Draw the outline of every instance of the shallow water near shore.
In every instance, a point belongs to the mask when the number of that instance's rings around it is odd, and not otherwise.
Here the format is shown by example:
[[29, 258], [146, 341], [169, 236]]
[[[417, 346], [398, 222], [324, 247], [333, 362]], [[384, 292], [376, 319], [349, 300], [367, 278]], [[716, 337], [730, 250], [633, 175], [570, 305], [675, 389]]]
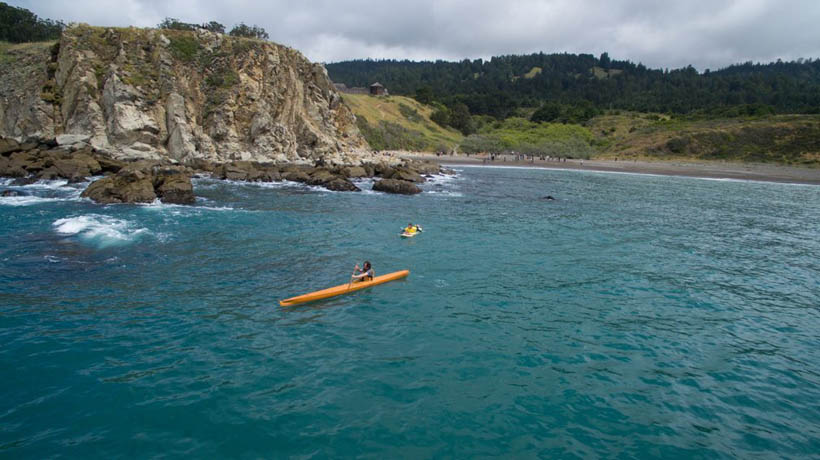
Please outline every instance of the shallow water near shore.
[[[0, 190], [14, 189], [27, 196], [0, 197], [0, 410], [0, 457], [290, 457], [314, 458], [364, 456], [380, 458], [473, 457], [808, 457], [820, 449], [820, 187], [568, 171], [460, 167], [457, 178], [437, 178], [418, 196], [328, 192], [295, 184], [251, 184], [196, 180], [197, 206], [99, 206], [78, 198], [80, 187], [48, 182], [20, 188], [0, 181]], [[289, 308], [278, 307], [278, 300], [346, 282], [355, 263], [370, 259], [378, 275], [409, 268], [409, 278], [349, 295]], [[423, 234], [404, 241], [397, 234], [410, 221], [423, 225]]]

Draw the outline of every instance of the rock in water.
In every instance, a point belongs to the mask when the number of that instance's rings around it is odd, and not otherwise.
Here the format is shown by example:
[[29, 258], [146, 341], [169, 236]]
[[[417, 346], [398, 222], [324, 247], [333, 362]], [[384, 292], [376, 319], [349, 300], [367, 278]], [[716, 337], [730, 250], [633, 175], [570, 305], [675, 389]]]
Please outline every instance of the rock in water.
[[151, 178], [143, 172], [137, 171], [133, 172], [118, 173], [117, 175], [103, 178], [96, 181], [89, 185], [81, 195], [101, 204], [124, 203], [151, 203], [157, 198]]
[[176, 170], [163, 170], [156, 174], [153, 181], [156, 194], [163, 203], [186, 204], [192, 204], [196, 201], [190, 177]]
[[409, 181], [410, 182], [421, 183], [426, 181], [426, 179], [416, 172], [410, 169], [406, 168], [399, 168], [394, 171], [390, 178], [393, 179]]
[[356, 185], [345, 179], [341, 178], [337, 178], [323, 184], [322, 185], [329, 190], [336, 191], [349, 191], [356, 192], [361, 191]]
[[53, 160], [53, 166], [54, 170], [59, 177], [63, 177], [69, 180], [69, 182], [82, 182], [86, 177], [99, 173], [102, 169], [99, 163], [93, 158], [86, 154], [75, 154], [68, 158]]
[[340, 172], [342, 175], [348, 178], [354, 178], [367, 177], [371, 176], [365, 168], [360, 166], [355, 166], [353, 167], [346, 167], [341, 169]]
[[411, 195], [421, 193], [421, 189], [411, 182], [397, 179], [383, 179], [373, 184], [373, 190], [379, 191], [387, 193]]

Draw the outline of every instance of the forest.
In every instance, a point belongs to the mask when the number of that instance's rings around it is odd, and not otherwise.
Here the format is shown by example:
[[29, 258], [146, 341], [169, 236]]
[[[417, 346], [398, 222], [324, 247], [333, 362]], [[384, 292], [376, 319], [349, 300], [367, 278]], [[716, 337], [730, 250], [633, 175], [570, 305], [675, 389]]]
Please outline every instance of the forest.
[[331, 80], [351, 86], [366, 86], [376, 81], [385, 85], [391, 93], [411, 96], [423, 103], [441, 103], [451, 111], [464, 104], [471, 115], [489, 115], [498, 119], [521, 114], [521, 109], [529, 109], [534, 121], [583, 122], [607, 109], [700, 116], [730, 117], [779, 113], [820, 114], [820, 59], [809, 59], [786, 62], [734, 64], [720, 70], [699, 72], [691, 66], [679, 69], [654, 69], [625, 60], [613, 60], [605, 52], [597, 57], [590, 54], [537, 53], [527, 55], [510, 55], [477, 60], [423, 62], [388, 60], [356, 60], [326, 64]]
[[14, 7], [0, 1], [0, 41], [15, 43], [34, 42], [39, 41], [54, 40], [58, 39], [62, 30], [66, 25], [60, 21], [55, 21], [48, 19], [41, 19], [30, 11], [22, 8]]

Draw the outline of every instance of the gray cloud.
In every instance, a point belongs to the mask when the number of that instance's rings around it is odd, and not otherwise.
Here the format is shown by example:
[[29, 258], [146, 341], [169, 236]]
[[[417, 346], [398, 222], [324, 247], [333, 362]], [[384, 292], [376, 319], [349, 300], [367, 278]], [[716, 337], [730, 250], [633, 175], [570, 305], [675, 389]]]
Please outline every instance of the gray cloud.
[[260, 25], [268, 31], [272, 40], [297, 48], [313, 60], [327, 62], [357, 58], [440, 59], [487, 58], [494, 55], [537, 52], [608, 53], [614, 59], [627, 59], [653, 67], [677, 68], [691, 64], [699, 69], [724, 67], [737, 62], [820, 57], [820, 3], [815, 0], [692, 0], [676, 2], [661, 2], [654, 0], [513, 0], [506, 2], [495, 0], [454, 1], [450, 0], [381, 1], [345, 0], [308, 0], [298, 3], [285, 1], [139, 0], [102, 1], [96, 0], [41, 0], [14, 1], [10, 4], [30, 9], [41, 17], [101, 25], [152, 27], [168, 16], [188, 22], [218, 21], [229, 27], [239, 22]]

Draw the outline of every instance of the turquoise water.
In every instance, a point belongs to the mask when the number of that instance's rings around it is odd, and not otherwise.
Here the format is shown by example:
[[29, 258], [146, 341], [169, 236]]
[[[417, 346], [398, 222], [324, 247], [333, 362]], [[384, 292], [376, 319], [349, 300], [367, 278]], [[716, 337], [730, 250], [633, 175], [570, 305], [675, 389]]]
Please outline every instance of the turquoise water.
[[[325, 192], [293, 184], [259, 185], [197, 180], [198, 206], [99, 206], [78, 199], [80, 189], [54, 182], [25, 187], [1, 184], [30, 196], [0, 198], [0, 457], [332, 457], [411, 458], [441, 457], [686, 458], [802, 458], [820, 453], [820, 187], [567, 171], [461, 168], [455, 179], [439, 178], [414, 197]], [[408, 279], [304, 306], [279, 308], [279, 299], [346, 282], [355, 262], [372, 261], [377, 274], [411, 269]], [[410, 220], [426, 229], [415, 239], [402, 240], [397, 233]]]

